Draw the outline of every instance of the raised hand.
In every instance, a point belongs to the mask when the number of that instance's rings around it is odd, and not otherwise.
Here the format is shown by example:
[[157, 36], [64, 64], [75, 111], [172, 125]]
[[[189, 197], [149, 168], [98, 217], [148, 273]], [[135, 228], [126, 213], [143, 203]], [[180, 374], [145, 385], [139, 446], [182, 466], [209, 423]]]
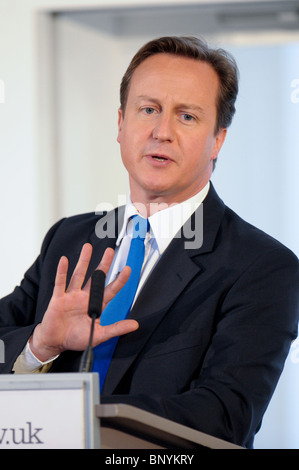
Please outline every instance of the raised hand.
[[[82, 288], [92, 253], [92, 248], [91, 244], [84, 244], [78, 262], [74, 271], [68, 287], [66, 285], [68, 266], [68, 261], [66, 257], [62, 257], [58, 265], [53, 294], [41, 323], [35, 329], [29, 344], [33, 353], [40, 361], [46, 361], [66, 350], [72, 350], [81, 351], [85, 349], [88, 343], [90, 333], [91, 319], [88, 314], [89, 295], [91, 279]], [[94, 346], [115, 336], [119, 336], [133, 331], [138, 328], [138, 323], [134, 320], [124, 320], [111, 325], [101, 326], [97, 319], [94, 331]], [[124, 285], [130, 276], [130, 267], [125, 267], [116, 280], [105, 288], [102, 310], [106, 305]], [[108, 248], [105, 253], [98, 267], [107, 274], [113, 259], [114, 249]]]

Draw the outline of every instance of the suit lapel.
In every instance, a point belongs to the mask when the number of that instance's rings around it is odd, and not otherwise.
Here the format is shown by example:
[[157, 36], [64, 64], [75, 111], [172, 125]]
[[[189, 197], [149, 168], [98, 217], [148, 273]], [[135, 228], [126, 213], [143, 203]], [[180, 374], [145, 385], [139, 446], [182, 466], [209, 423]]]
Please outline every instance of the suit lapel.
[[[200, 275], [201, 269], [200, 256], [212, 250], [214, 246], [215, 240], [224, 212], [224, 204], [218, 197], [212, 185], [203, 206], [203, 218], [202, 222], [203, 236], [201, 246], [192, 245], [186, 238], [186, 233], [190, 233], [184, 225], [179, 236], [174, 238], [145, 283], [137, 299], [129, 317], [137, 320], [140, 325], [139, 329], [134, 333], [120, 337], [113, 359], [109, 368], [103, 392], [110, 394], [114, 391], [123, 376], [140, 352], [173, 303], [184, 291], [187, 286], [194, 277]], [[196, 214], [192, 214], [193, 220], [186, 222], [190, 225], [196, 227]]]
[[93, 246], [93, 254], [87, 274], [86, 279], [90, 277], [100, 262], [105, 251], [108, 247], [115, 248], [117, 238], [120, 230], [123, 224], [125, 210], [125, 206], [122, 206], [112, 211], [109, 211], [108, 213], [98, 220], [95, 227], [95, 231], [91, 234], [90, 242]]
[[[93, 247], [92, 257], [87, 271], [84, 283], [85, 284], [99, 264], [107, 247], [115, 248], [117, 237], [123, 223], [125, 208], [125, 206], [121, 206], [115, 210], [109, 212], [98, 219], [95, 223], [95, 228], [90, 235], [86, 242], [90, 242]], [[69, 266], [67, 284], [68, 284], [77, 263], [80, 253], [78, 252], [69, 258]]]
[[[139, 323], [139, 329], [133, 333], [119, 338], [118, 344], [112, 361], [109, 368], [104, 387], [103, 392], [108, 394], [112, 393], [126, 371], [144, 346], [175, 300], [184, 289], [193, 277], [199, 273], [200, 267], [193, 263], [185, 250], [177, 249], [178, 239], [174, 241], [161, 258], [140, 292], [138, 297], [130, 313], [129, 318], [135, 318]], [[171, 270], [168, 269], [171, 264]]]

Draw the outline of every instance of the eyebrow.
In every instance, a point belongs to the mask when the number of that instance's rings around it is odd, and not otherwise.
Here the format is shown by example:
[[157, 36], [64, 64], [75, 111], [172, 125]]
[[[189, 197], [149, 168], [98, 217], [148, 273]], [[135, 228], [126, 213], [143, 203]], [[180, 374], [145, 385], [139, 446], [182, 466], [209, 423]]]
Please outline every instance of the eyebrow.
[[[197, 111], [202, 114], [205, 114], [205, 112], [203, 108], [198, 105], [185, 103], [180, 103], [175, 107], [180, 108]], [[151, 97], [147, 95], [138, 95], [136, 101], [141, 100], [149, 101], [150, 102], [160, 105], [160, 101], [158, 99]]]

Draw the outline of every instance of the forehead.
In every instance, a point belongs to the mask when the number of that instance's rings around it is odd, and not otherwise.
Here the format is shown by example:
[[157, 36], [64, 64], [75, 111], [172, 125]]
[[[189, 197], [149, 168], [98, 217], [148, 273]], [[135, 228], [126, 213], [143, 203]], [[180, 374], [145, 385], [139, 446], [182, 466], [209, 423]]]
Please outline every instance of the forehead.
[[219, 79], [217, 74], [210, 64], [195, 59], [168, 54], [156, 54], [146, 59], [137, 67], [132, 76], [130, 86], [128, 98], [135, 97], [139, 95], [153, 93], [161, 96], [166, 93], [182, 98], [205, 101], [215, 103], [218, 95], [219, 83]]

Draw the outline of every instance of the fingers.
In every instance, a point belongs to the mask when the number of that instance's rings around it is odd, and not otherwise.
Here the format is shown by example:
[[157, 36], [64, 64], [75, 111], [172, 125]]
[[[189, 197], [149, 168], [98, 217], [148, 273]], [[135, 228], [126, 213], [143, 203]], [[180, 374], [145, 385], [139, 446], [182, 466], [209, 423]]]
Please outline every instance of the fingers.
[[[87, 270], [91, 259], [92, 251], [92, 245], [87, 243], [83, 245], [78, 262], [74, 271], [71, 278], [67, 291], [73, 290], [77, 290], [81, 289], [86, 276]], [[66, 285], [68, 266], [68, 260], [64, 255], [60, 260], [57, 269], [56, 277], [55, 282], [55, 290], [57, 295], [60, 294], [65, 293], [66, 289]], [[97, 269], [102, 270], [106, 275], [108, 272], [110, 267], [113, 260], [114, 252], [113, 248], [108, 248], [105, 252], [101, 261]], [[90, 279], [87, 286], [88, 290], [90, 286]]]
[[110, 337], [120, 336], [134, 331], [136, 331], [139, 327], [139, 325], [137, 321], [132, 319], [127, 319], [129, 320], [124, 320], [114, 323], [115, 324], [105, 326], [106, 333], [104, 333]]
[[80, 256], [75, 269], [73, 273], [68, 287], [68, 291], [71, 290], [78, 290], [82, 288], [82, 287], [90, 261], [92, 253], [92, 247], [89, 243], [85, 243], [87, 244], [84, 244], [81, 251]]
[[135, 331], [140, 327], [137, 321], [132, 319], [124, 320], [105, 326], [101, 326], [97, 321], [94, 336], [94, 346], [101, 343], [106, 341], [113, 337], [121, 336]]
[[58, 264], [55, 281], [55, 285], [54, 290], [55, 295], [59, 296], [65, 293], [66, 286], [66, 282], [68, 267], [68, 260], [67, 258], [63, 256], [60, 260]]
[[[96, 269], [96, 270], [100, 270], [104, 272], [105, 275], [107, 275], [114, 257], [114, 250], [111, 248], [107, 248], [105, 251], [100, 263], [99, 264]], [[90, 277], [87, 282], [85, 286], [85, 290], [89, 291], [90, 290], [91, 282], [91, 277]]]
[[112, 282], [105, 288], [103, 300], [103, 305], [102, 309], [104, 309], [106, 305], [110, 302], [126, 283], [128, 280], [131, 272], [131, 268], [129, 266], [125, 266], [114, 281]]
[[97, 268], [99, 270], [101, 270], [107, 275], [108, 272], [112, 263], [114, 255], [114, 250], [111, 248], [107, 248], [105, 251], [100, 263]]

